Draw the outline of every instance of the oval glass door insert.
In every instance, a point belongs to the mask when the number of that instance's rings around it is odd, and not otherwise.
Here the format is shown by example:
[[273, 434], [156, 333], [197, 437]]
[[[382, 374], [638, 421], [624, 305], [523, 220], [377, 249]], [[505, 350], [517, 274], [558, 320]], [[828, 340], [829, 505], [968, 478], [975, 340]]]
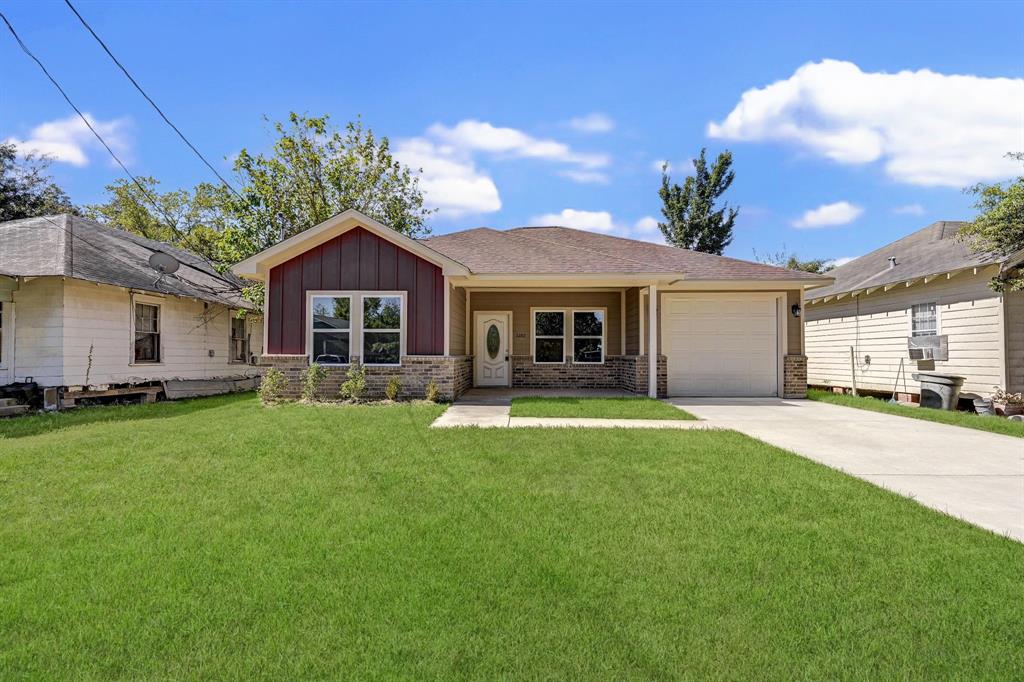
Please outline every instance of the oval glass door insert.
[[492, 360], [496, 358], [499, 350], [500, 340], [500, 334], [498, 329], [495, 324], [491, 324], [487, 330], [486, 339], [486, 347], [489, 356]]

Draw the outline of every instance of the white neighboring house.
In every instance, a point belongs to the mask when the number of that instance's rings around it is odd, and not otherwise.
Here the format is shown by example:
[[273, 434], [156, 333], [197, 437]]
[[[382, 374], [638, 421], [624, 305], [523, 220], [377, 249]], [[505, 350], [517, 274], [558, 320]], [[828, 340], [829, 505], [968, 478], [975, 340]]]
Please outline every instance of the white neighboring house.
[[[835, 284], [812, 291], [805, 304], [805, 333], [809, 386], [850, 388], [854, 372], [858, 389], [886, 393], [895, 391], [915, 397], [921, 392], [911, 373], [930, 369], [966, 377], [963, 392], [987, 397], [996, 385], [1015, 392], [1024, 391], [1024, 292], [997, 293], [989, 285], [993, 278], [1022, 265], [1024, 252], [1007, 258], [974, 252], [955, 235], [965, 223], [942, 220], [831, 271]], [[912, 360], [908, 346], [936, 345], [937, 351], [915, 352]], [[932, 354], [938, 359], [917, 361], [917, 357]], [[906, 375], [898, 377], [901, 358]]]
[[[238, 294], [243, 282], [230, 273], [224, 275], [194, 254], [80, 217], [58, 215], [0, 223], [0, 387], [19, 382], [33, 382], [45, 390], [48, 406], [55, 406], [58, 396], [64, 404], [73, 404], [76, 395], [148, 386], [164, 388], [169, 396], [222, 391], [235, 386], [235, 380], [258, 376], [254, 361], [262, 345], [262, 320], [249, 313], [240, 319], [238, 312], [253, 307]], [[180, 264], [176, 272], [162, 276], [148, 264], [154, 251], [169, 254]]]

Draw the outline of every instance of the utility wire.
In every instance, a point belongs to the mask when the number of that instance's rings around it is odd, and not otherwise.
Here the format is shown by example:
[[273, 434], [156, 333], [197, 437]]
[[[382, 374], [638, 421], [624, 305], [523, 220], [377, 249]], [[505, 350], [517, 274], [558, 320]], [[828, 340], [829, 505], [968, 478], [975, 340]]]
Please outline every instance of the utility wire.
[[147, 93], [143, 89], [122, 63], [118, 60], [105, 43], [82, 16], [69, 0], [65, 0], [65, 3], [86, 29], [95, 39], [111, 59], [119, 68], [133, 85], [160, 116], [177, 134], [181, 139], [224, 185], [239, 199], [244, 199], [235, 189], [192, 143], [168, 117]]

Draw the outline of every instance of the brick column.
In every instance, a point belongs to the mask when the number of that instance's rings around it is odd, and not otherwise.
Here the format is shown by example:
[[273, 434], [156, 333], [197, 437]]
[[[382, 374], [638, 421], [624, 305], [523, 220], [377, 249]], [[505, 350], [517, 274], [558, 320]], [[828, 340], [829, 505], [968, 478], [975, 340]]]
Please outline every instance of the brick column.
[[784, 380], [783, 395], [784, 398], [806, 398], [807, 394], [807, 357], [804, 355], [786, 355], [784, 358], [783, 376]]

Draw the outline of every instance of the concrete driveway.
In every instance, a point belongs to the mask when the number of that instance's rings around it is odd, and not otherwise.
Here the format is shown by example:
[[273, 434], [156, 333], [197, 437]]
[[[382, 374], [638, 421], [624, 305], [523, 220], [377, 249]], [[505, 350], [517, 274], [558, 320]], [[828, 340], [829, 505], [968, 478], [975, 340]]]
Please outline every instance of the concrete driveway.
[[1024, 439], [806, 400], [754, 399], [710, 399], [688, 398], [669, 401], [716, 426], [730, 428], [889, 489], [935, 509], [1024, 542]]

